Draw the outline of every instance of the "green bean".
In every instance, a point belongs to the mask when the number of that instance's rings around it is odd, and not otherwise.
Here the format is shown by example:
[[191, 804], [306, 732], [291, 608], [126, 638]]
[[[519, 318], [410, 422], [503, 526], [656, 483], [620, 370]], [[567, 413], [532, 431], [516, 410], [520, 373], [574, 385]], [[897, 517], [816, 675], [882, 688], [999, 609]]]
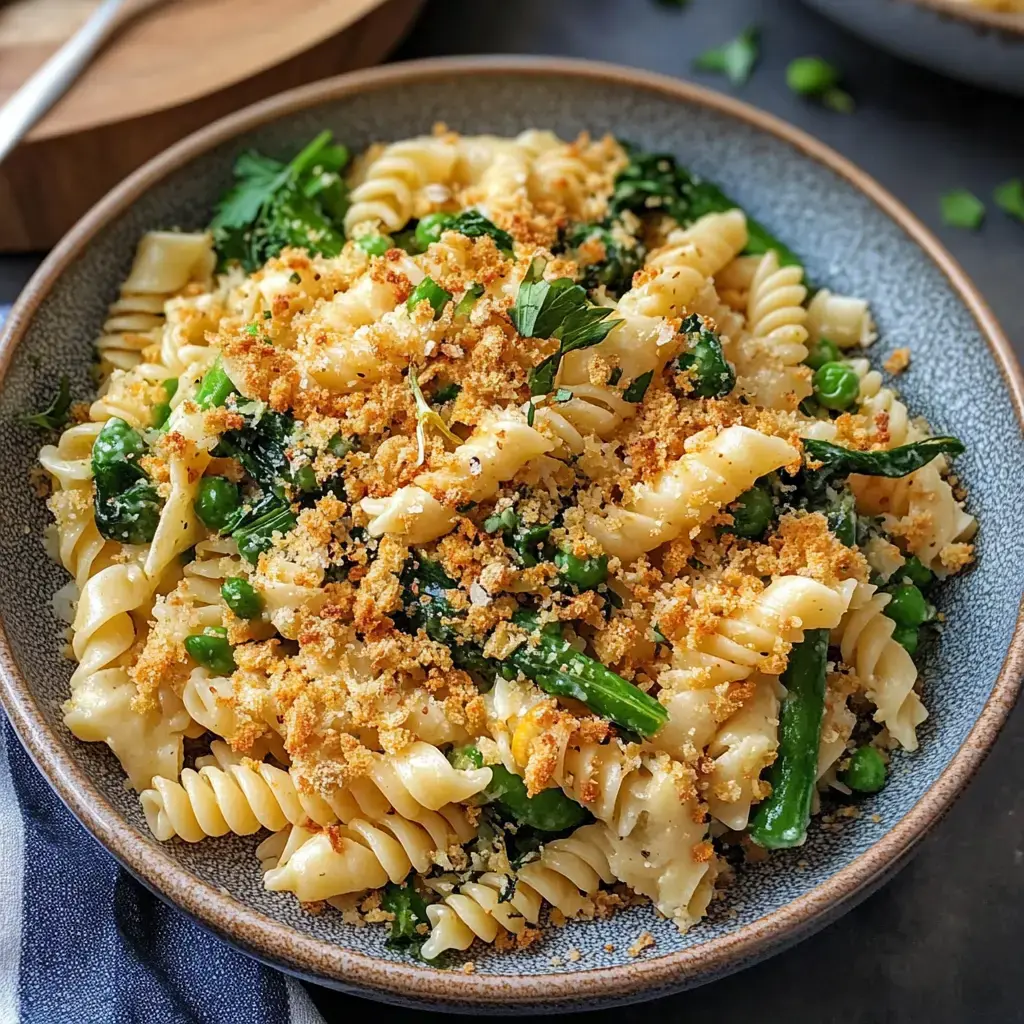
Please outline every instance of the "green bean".
[[452, 294], [441, 287], [428, 276], [424, 278], [416, 287], [407, 301], [407, 307], [411, 313], [421, 302], [428, 301], [434, 312], [434, 320], [440, 319], [446, 305], [452, 298]]
[[780, 679], [788, 691], [779, 711], [779, 743], [777, 757], [770, 770], [771, 794], [759, 807], [750, 831], [751, 838], [759, 845], [771, 849], [800, 846], [805, 840], [817, 774], [817, 762], [825, 693], [825, 680], [829, 638], [828, 629], [807, 630], [802, 642], [793, 646], [788, 666]]
[[208, 409], [223, 406], [228, 398], [235, 390], [234, 386], [223, 367], [220, 356], [219, 355], [214, 363], [204, 376], [195, 395], [194, 401], [202, 409]]
[[858, 748], [851, 756], [847, 766], [839, 778], [852, 790], [864, 793], [874, 793], [879, 791], [885, 786], [887, 770], [884, 759], [876, 748], [867, 744]]
[[570, 552], [561, 550], [554, 555], [554, 562], [563, 580], [575, 586], [581, 591], [592, 590], [606, 581], [608, 574], [608, 557], [603, 555], [581, 559]]
[[166, 396], [166, 400], [154, 405], [152, 412], [152, 426], [155, 428], [160, 428], [164, 426], [171, 412], [170, 402], [176, 393], [178, 386], [178, 378], [169, 378], [163, 381], [161, 385]]
[[242, 619], [253, 619], [261, 614], [264, 603], [261, 596], [244, 577], [228, 577], [221, 586], [221, 595], [233, 614]]
[[237, 667], [235, 661], [232, 648], [226, 636], [226, 630], [222, 627], [207, 627], [202, 633], [187, 636], [184, 641], [184, 645], [189, 655], [198, 663], [218, 675], [224, 676], [231, 675]]
[[193, 505], [195, 511], [200, 519], [209, 529], [219, 532], [228, 532], [236, 520], [242, 505], [241, 493], [237, 484], [221, 476], [210, 476], [201, 478]]
[[848, 409], [856, 402], [860, 387], [860, 380], [856, 372], [850, 367], [840, 362], [827, 362], [816, 371], [813, 377], [814, 396], [821, 405], [830, 410], [840, 411]]

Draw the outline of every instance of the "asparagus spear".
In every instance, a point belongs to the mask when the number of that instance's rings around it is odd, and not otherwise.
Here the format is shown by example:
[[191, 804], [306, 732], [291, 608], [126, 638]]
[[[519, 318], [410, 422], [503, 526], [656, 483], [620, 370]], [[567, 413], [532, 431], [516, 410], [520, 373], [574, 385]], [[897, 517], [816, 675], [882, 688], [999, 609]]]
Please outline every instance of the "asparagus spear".
[[804, 640], [793, 648], [788, 666], [781, 679], [787, 690], [779, 715], [779, 744], [777, 757], [770, 771], [771, 795], [760, 805], [750, 831], [753, 842], [770, 849], [787, 848], [801, 845], [805, 842], [816, 778], [818, 752], [825, 693], [825, 679], [829, 630], [807, 630]]

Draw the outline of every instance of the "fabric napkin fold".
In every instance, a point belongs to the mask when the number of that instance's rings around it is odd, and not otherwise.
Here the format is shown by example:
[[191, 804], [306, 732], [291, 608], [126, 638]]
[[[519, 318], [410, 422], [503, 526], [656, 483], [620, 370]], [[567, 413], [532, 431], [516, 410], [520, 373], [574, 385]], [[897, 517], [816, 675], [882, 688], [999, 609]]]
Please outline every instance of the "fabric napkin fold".
[[[234, 950], [179, 911], [162, 903], [120, 866], [64, 807], [28, 756], [5, 718], [0, 736], [0, 1024], [325, 1024], [301, 983]], [[0, 305], [0, 326], [10, 309]]]

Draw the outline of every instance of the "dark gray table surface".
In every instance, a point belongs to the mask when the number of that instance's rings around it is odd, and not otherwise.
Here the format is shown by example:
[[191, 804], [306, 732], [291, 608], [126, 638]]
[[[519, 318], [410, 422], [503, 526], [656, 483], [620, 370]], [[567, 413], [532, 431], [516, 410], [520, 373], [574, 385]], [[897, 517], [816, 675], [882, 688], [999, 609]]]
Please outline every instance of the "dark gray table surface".
[[[986, 200], [997, 183], [1024, 174], [1024, 103], [951, 82], [870, 49], [793, 0], [694, 0], [683, 13], [646, 0], [530, 0], [504, 5], [492, 0], [432, 0], [398, 56], [407, 58], [458, 53], [503, 52], [570, 55], [623, 63], [728, 88], [722, 79], [690, 72], [693, 56], [756, 22], [763, 27], [763, 58], [741, 97], [805, 129], [865, 168], [934, 229], [978, 284], [1020, 353], [1024, 345], [1024, 228], [992, 210], [983, 230], [975, 234], [942, 227], [938, 215], [938, 197], [951, 187], [967, 187]], [[1017, 710], [975, 781], [905, 870], [883, 889], [826, 930], [785, 953], [733, 977], [657, 1003], [594, 1013], [589, 1020], [627, 1023], [647, 1017], [784, 1022], [1024, 1021], [1024, 906], [1024, 795], [1019, 760], [1024, 750], [1024, 711]], [[803, 102], [786, 90], [783, 71], [789, 58], [818, 53], [841, 66], [859, 107], [853, 116], [839, 116]], [[310, 990], [328, 1021], [339, 1021], [349, 1012], [376, 1013], [391, 1024], [435, 1015], [392, 1008], [375, 1009], [322, 989]], [[30, 257], [0, 257], [0, 303], [12, 300], [38, 260]]]

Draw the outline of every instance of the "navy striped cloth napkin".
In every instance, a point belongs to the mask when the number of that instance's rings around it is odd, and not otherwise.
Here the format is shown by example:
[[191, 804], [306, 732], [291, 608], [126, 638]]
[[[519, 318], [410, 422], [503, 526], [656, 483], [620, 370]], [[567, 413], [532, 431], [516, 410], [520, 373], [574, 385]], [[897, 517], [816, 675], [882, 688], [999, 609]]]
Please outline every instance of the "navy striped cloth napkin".
[[[6, 719], [0, 735], [0, 1024], [325, 1024], [300, 982], [241, 954], [207, 932], [182, 913], [162, 903], [121, 868], [58, 800], [25, 752]], [[1, 325], [10, 307], [0, 306]]]

